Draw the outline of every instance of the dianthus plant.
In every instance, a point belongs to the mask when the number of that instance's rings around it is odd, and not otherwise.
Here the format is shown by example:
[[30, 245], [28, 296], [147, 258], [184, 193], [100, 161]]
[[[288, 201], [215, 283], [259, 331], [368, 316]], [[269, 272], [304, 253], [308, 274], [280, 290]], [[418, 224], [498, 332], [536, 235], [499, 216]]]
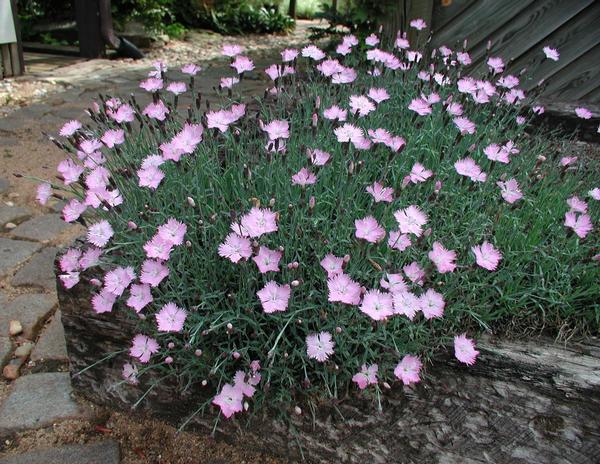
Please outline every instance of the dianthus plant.
[[[519, 85], [524, 76], [505, 75], [501, 58], [487, 57], [488, 72], [479, 79], [466, 76], [463, 69], [472, 60], [466, 51], [442, 47], [426, 54], [413, 49], [402, 34], [389, 52], [378, 48], [379, 38], [373, 34], [363, 43], [348, 35], [331, 57], [314, 45], [282, 52], [282, 61], [260, 70], [239, 46], [226, 46], [223, 51], [231, 59], [232, 74], [219, 82], [224, 106], [205, 105], [193, 84], [201, 68], [190, 63], [174, 74], [159, 62], [140, 85], [142, 98], [102, 98], [88, 111], [93, 123], [67, 122], [54, 142], [70, 155], [58, 167], [62, 184], [41, 183], [38, 198], [44, 203], [56, 188], [67, 192], [64, 220], [83, 222], [87, 228], [86, 245], [68, 250], [60, 261], [62, 282], [68, 289], [83, 280], [96, 287], [90, 296], [95, 312], [123, 312], [140, 322], [122, 373], [126, 382], [141, 383], [147, 370], [206, 393], [203, 411], [229, 417], [266, 406], [299, 411], [298, 405], [359, 394], [380, 400], [386, 389], [423, 382], [426, 365], [435, 352], [450, 350], [461, 364], [473, 365], [479, 353], [474, 339], [483, 330], [540, 328], [597, 331], [600, 312], [598, 233], [592, 228], [600, 213], [596, 163], [569, 151], [572, 145], [531, 128], [531, 119], [545, 110], [532, 104]], [[236, 93], [241, 79], [253, 69], [272, 81], [263, 98], [253, 102]], [[586, 108], [578, 108], [578, 117], [590, 117]]]

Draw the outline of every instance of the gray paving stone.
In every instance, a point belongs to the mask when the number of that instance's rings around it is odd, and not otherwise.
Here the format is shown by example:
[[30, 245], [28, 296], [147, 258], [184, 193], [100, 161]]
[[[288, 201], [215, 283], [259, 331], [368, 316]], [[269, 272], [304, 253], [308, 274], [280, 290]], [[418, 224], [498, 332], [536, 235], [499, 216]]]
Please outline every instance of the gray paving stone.
[[0, 336], [0, 367], [3, 367], [7, 363], [10, 358], [12, 354], [12, 343], [9, 337], [4, 336]]
[[12, 235], [18, 238], [41, 241], [46, 240], [52, 240], [65, 230], [71, 226], [68, 223], [64, 222], [58, 214], [48, 214], [35, 217], [17, 227], [12, 231]]
[[17, 297], [11, 302], [4, 306], [4, 310], [0, 314], [0, 336], [9, 336], [9, 320], [18, 320], [22, 323], [24, 337], [33, 340], [39, 331], [44, 321], [49, 315], [54, 306], [58, 303], [56, 295], [46, 294], [25, 294]]
[[9, 188], [10, 186], [10, 182], [7, 180], [9, 179], [1, 178], [0, 179], [0, 194], [2, 194], [6, 192]]
[[35, 255], [16, 273], [11, 282], [12, 285], [16, 287], [23, 286], [43, 287], [42, 288], [54, 291], [56, 290], [56, 280], [54, 270], [54, 261], [59, 248], [50, 247], [44, 249]]
[[45, 427], [61, 420], [85, 417], [84, 413], [71, 396], [72, 390], [68, 373], [41, 373], [25, 375], [19, 378], [14, 382], [8, 396], [0, 407], [0, 435], [27, 429]]
[[23, 454], [0, 459], [0, 464], [119, 464], [120, 460], [120, 453], [118, 441], [113, 440], [106, 440], [101, 442], [79, 445], [67, 445], [53, 448], [41, 449], [36, 450]]
[[13, 268], [29, 259], [35, 252], [41, 248], [41, 244], [24, 241], [7, 239], [0, 237], [0, 276], [4, 275]]
[[[32, 216], [32, 212], [30, 209], [21, 207], [13, 206], [6, 206], [2, 205], [0, 208], [0, 227], [3, 228], [6, 223], [10, 222], [18, 224], [19, 223], [30, 218]], [[1, 183], [0, 185], [0, 194], [1, 192]]]
[[50, 361], [57, 361], [68, 362], [68, 356], [66, 346], [64, 329], [61, 320], [61, 312], [57, 311], [48, 325], [43, 330], [37, 343], [32, 351], [30, 359], [35, 362]]

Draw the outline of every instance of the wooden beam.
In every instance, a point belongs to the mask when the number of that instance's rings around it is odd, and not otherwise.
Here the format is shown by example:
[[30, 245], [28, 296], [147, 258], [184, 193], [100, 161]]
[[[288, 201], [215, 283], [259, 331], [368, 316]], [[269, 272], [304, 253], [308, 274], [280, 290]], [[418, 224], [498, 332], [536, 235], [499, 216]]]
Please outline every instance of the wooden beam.
[[80, 55], [87, 58], [98, 58], [104, 55], [105, 48], [103, 40], [101, 35], [100, 24], [99, 5], [98, 0], [75, 0], [76, 19], [80, 46]]
[[11, 7], [13, 15], [13, 18], [17, 41], [11, 49], [11, 57], [13, 61], [14, 75], [22, 75], [25, 71], [25, 64], [24, 60], [22, 43], [20, 23], [18, 15], [17, 4], [17, 0], [11, 0]]

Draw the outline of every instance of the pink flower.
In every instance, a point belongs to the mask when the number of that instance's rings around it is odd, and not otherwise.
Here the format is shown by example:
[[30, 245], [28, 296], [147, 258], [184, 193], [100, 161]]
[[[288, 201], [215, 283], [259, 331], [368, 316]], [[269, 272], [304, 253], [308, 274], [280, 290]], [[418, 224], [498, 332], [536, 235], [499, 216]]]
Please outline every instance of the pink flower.
[[319, 61], [326, 57], [325, 53], [320, 49], [314, 45], [308, 45], [302, 49], [302, 56], [305, 57], [310, 58], [316, 61]]
[[565, 220], [564, 225], [569, 228], [573, 230], [577, 236], [583, 239], [593, 230], [593, 226], [591, 221], [591, 217], [587, 214], [582, 214], [578, 216], [574, 211], [570, 211], [565, 214]]
[[384, 277], [380, 281], [380, 286], [387, 290], [392, 294], [408, 291], [408, 287], [401, 274], [386, 273]]
[[343, 272], [344, 259], [340, 257], [337, 257], [330, 253], [329, 253], [320, 261], [320, 265], [326, 270], [328, 278], [332, 278], [334, 276]]
[[391, 135], [386, 129], [378, 128], [374, 130], [372, 129], [368, 129], [368, 134], [371, 139], [373, 143], [377, 144], [382, 143], [386, 145], [391, 142]]
[[508, 156], [509, 152], [501, 148], [501, 147], [494, 143], [489, 145], [484, 149], [484, 153], [489, 160], [494, 161], [500, 162], [505, 164], [509, 163], [510, 160]]
[[394, 190], [389, 187], [383, 187], [380, 183], [376, 182], [373, 185], [367, 186], [366, 190], [374, 199], [375, 203], [382, 202], [392, 202], [393, 198]]
[[446, 108], [446, 110], [450, 115], [455, 116], [461, 116], [463, 113], [463, 108], [461, 104], [460, 103], [452, 102], [451, 104], [450, 102]]
[[397, 211], [393, 214], [399, 225], [401, 234], [407, 234], [411, 233], [418, 237], [422, 234], [422, 226], [426, 224], [428, 220], [427, 216], [418, 206], [412, 205], [408, 207]]
[[130, 356], [137, 358], [142, 363], [147, 363], [152, 355], [159, 351], [159, 346], [158, 342], [154, 339], [141, 334], [139, 334], [134, 337], [130, 351]]
[[142, 113], [147, 116], [151, 118], [156, 119], [160, 121], [164, 121], [166, 119], [166, 115], [170, 112], [169, 108], [161, 101], [163, 100], [158, 100], [158, 102], [148, 104], [145, 108]]
[[255, 381], [250, 376], [246, 382], [246, 374], [241, 370], [236, 372], [234, 379], [234, 387], [242, 392], [243, 396], [252, 397], [256, 390], [251, 383]]
[[187, 317], [187, 311], [178, 307], [175, 303], [169, 302], [162, 307], [160, 311], [156, 314], [157, 326], [159, 332], [182, 332], [184, 324]]
[[107, 110], [107, 114], [114, 120], [118, 123], [128, 122], [132, 122], [135, 117], [135, 111], [131, 106], [127, 104], [122, 104], [124, 105], [119, 106], [116, 112], [111, 110]]
[[410, 21], [410, 27], [411, 27], [420, 31], [421, 30], [425, 29], [427, 27], [427, 23], [422, 19], [421, 18], [417, 18]]
[[408, 40], [404, 37], [398, 36], [394, 44], [395, 48], [397, 48], [401, 50], [410, 48], [410, 44]]
[[532, 109], [533, 113], [539, 115], [543, 114], [545, 112], [545, 108], [542, 106], [533, 106]]
[[422, 287], [424, 280], [425, 276], [425, 272], [421, 266], [415, 261], [405, 266], [404, 265], [403, 270], [406, 276], [408, 277], [410, 281]]
[[586, 108], [582, 107], [579, 107], [575, 109], [575, 111], [576, 115], [580, 118], [584, 119], [588, 119], [592, 118], [593, 115], [591, 111]]
[[461, 134], [474, 134], [476, 129], [475, 124], [468, 119], [463, 117], [458, 117], [453, 119], [454, 124], [459, 130]]
[[573, 164], [577, 161], [578, 157], [562, 157], [560, 161], [560, 165], [564, 167], [566, 167]]
[[375, 110], [375, 106], [367, 97], [363, 96], [351, 95], [349, 104], [351, 109], [351, 114], [357, 114], [362, 117], [367, 115], [371, 112]]
[[280, 251], [272, 250], [264, 246], [261, 246], [257, 255], [252, 258], [258, 267], [259, 271], [264, 274], [270, 271], [277, 272], [279, 271], [279, 262], [282, 257], [282, 252]]
[[363, 129], [352, 125], [348, 123], [346, 123], [341, 126], [335, 129], [334, 132], [339, 143], [351, 142], [354, 143], [362, 141], [364, 138], [364, 134]]
[[316, 67], [325, 77], [329, 77], [336, 73], [340, 72], [345, 68], [339, 62], [338, 60], [333, 59], [329, 59], [322, 62]]
[[157, 91], [162, 89], [163, 87], [163, 80], [159, 78], [151, 77], [140, 83], [139, 87], [149, 92], [157, 92]]
[[324, 110], [323, 115], [326, 119], [333, 120], [338, 120], [341, 122], [346, 121], [347, 117], [347, 111], [342, 109], [338, 105], [334, 105], [329, 108]]
[[411, 245], [411, 241], [409, 235], [403, 234], [399, 231], [391, 231], [389, 235], [388, 242], [388, 246], [389, 246], [400, 251], [404, 251], [406, 249]]
[[287, 310], [291, 289], [289, 285], [280, 285], [273, 281], [269, 281], [262, 289], [257, 292], [257, 295], [261, 302], [264, 312], [269, 314], [275, 312], [281, 312]]
[[173, 246], [172, 242], [166, 240], [157, 234], [144, 244], [143, 248], [148, 258], [156, 258], [162, 260], [168, 260], [170, 256]]
[[197, 74], [197, 73], [201, 71], [201, 67], [198, 66], [194, 64], [187, 64], [183, 66], [182, 65], [181, 71], [182, 73], [193, 76]]
[[355, 220], [355, 225], [356, 229], [355, 236], [360, 239], [363, 239], [371, 243], [376, 243], [382, 240], [385, 236], [385, 231], [378, 223], [376, 219], [372, 216], [367, 216], [366, 218], [360, 219]]
[[410, 110], [414, 111], [421, 116], [424, 116], [432, 113], [432, 109], [428, 102], [421, 98], [417, 98], [412, 100], [408, 107]]
[[64, 272], [70, 273], [78, 270], [80, 266], [79, 264], [79, 260], [82, 254], [81, 250], [74, 248], [70, 248], [65, 254], [60, 257], [59, 263], [60, 269]]
[[285, 49], [281, 52], [282, 62], [290, 62], [294, 60], [298, 57], [299, 53], [298, 50], [294, 49]]
[[84, 172], [84, 168], [76, 164], [70, 159], [67, 159], [60, 162], [57, 167], [57, 171], [61, 174], [65, 185], [69, 185], [70, 184], [78, 181], [80, 176]]
[[92, 301], [92, 305], [95, 312], [99, 314], [107, 312], [111, 312], [114, 304], [116, 300], [117, 296], [106, 289], [102, 289], [101, 292], [93, 296]]
[[588, 192], [589, 196], [593, 198], [595, 200], [600, 201], [600, 188], [597, 187], [589, 191]]
[[518, 182], [513, 178], [505, 182], [499, 180], [496, 184], [501, 188], [501, 194], [505, 201], [511, 204], [517, 201], [523, 197], [523, 195], [519, 188]]
[[77, 120], [71, 120], [69, 121], [63, 125], [59, 132], [59, 135], [63, 137], [67, 137], [71, 136], [77, 132], [77, 130], [81, 129], [82, 127], [82, 123]]
[[385, 88], [370, 88], [368, 92], [368, 97], [370, 98], [378, 104], [382, 103], [382, 102], [387, 100], [390, 99], [390, 96]]
[[417, 162], [413, 166], [409, 175], [410, 181], [415, 184], [419, 183], [424, 182], [433, 175], [432, 171], [428, 170], [421, 164]]
[[149, 285], [141, 285], [133, 284], [130, 289], [130, 295], [126, 303], [127, 306], [132, 308], [138, 313], [145, 307], [153, 301], [151, 290]]
[[376, 34], [372, 34], [365, 38], [365, 44], [369, 46], [373, 47], [379, 44], [380, 41]]
[[317, 149], [312, 150], [308, 150], [308, 154], [311, 161], [313, 165], [318, 166], [322, 166], [326, 164], [331, 157], [330, 153]]
[[143, 262], [142, 266], [140, 278], [140, 282], [142, 283], [151, 285], [153, 287], [157, 287], [162, 281], [165, 278], [169, 275], [169, 268], [162, 263], [161, 261], [149, 259], [147, 259]]
[[137, 170], [137, 174], [139, 179], [137, 184], [141, 187], [147, 187], [153, 190], [156, 190], [166, 175], [157, 167], [151, 166], [149, 168]]
[[64, 220], [67, 222], [72, 222], [77, 220], [84, 213], [87, 208], [85, 204], [76, 199], [71, 199], [64, 207], [62, 211]]
[[169, 218], [166, 223], [158, 227], [158, 236], [175, 246], [182, 245], [184, 237], [187, 230], [187, 226], [183, 223], [173, 218]]
[[365, 292], [360, 308], [360, 311], [366, 314], [376, 321], [379, 321], [391, 316], [394, 315], [392, 294], [384, 293], [376, 289]]
[[419, 304], [422, 311], [426, 319], [438, 318], [442, 317], [444, 312], [445, 302], [443, 296], [439, 293], [432, 289], [429, 289], [419, 297]]
[[245, 49], [241, 46], [236, 44], [224, 44], [222, 48], [222, 55], [230, 57], [235, 57], [241, 54], [244, 50]]
[[80, 267], [84, 270], [97, 265], [100, 262], [99, 259], [102, 253], [102, 251], [100, 248], [92, 247], [84, 252], [79, 262]]
[[303, 186], [310, 185], [316, 183], [316, 176], [306, 168], [302, 168], [299, 172], [292, 176], [292, 184], [297, 185]]
[[432, 246], [432, 251], [428, 252], [428, 256], [435, 265], [439, 273], [445, 273], [452, 272], [456, 269], [456, 265], [455, 261], [457, 256], [456, 251], [451, 250], [447, 250], [441, 243], [436, 241]]
[[150, 167], [158, 167], [164, 164], [165, 160], [159, 155], [151, 155], [146, 157], [143, 161], [141, 165], [142, 169], [146, 169]]
[[490, 69], [494, 74], [498, 74], [503, 72], [504, 68], [504, 64], [503, 60], [499, 57], [491, 57], [487, 60], [487, 64]]
[[187, 87], [186, 83], [182, 82], [172, 82], [167, 86], [166, 90], [174, 94], [175, 95], [179, 95], [184, 93], [187, 91]]
[[228, 111], [222, 110], [217, 111], [213, 111], [206, 113], [207, 123], [207, 128], [215, 128], [224, 134], [228, 129], [229, 125], [234, 122], [234, 118], [232, 113]]
[[544, 46], [546, 47], [543, 47], [543, 51], [546, 57], [554, 61], [558, 61], [559, 59], [559, 53], [557, 49], [552, 48], [548, 46]]
[[52, 194], [52, 189], [50, 184], [46, 182], [42, 182], [44, 183], [39, 184], [37, 188], [36, 195], [36, 199], [41, 205], [45, 205]]
[[334, 354], [334, 350], [335, 342], [333, 341], [331, 333], [323, 331], [317, 334], [310, 334], [306, 337], [307, 353], [308, 357], [316, 360], [319, 362], [325, 362], [330, 356]]
[[373, 364], [368, 366], [364, 363], [361, 367], [361, 371], [357, 373], [352, 377], [352, 381], [356, 383], [361, 390], [363, 390], [369, 385], [377, 384], [378, 382], [377, 376], [378, 368], [378, 364]]
[[347, 275], [343, 273], [340, 273], [328, 279], [327, 283], [329, 292], [328, 301], [333, 302], [339, 302], [352, 305], [358, 305], [360, 301], [362, 291], [361, 286]]
[[133, 267], [129, 266], [127, 267], [118, 267], [111, 271], [107, 272], [104, 278], [104, 288], [110, 292], [120, 297], [124, 291], [136, 277]]
[[421, 310], [421, 303], [419, 298], [411, 292], [407, 290], [406, 290], [393, 293], [394, 314], [400, 314], [408, 317], [411, 322], [414, 318], [417, 312]]
[[101, 248], [107, 244], [114, 234], [114, 232], [110, 224], [106, 219], [92, 225], [88, 228], [87, 235], [87, 241]]
[[465, 66], [467, 66], [472, 63], [471, 62], [471, 58], [468, 52], [457, 52], [457, 61], [461, 64]]
[[222, 77], [220, 81], [220, 88], [224, 89], [225, 88], [232, 88], [232, 87], [240, 82], [239, 78], [235, 77]]
[[265, 208], [261, 208], [253, 207], [248, 214], [241, 217], [241, 228], [249, 237], [256, 238], [264, 234], [275, 232], [278, 230], [276, 219], [277, 215], [270, 210]]
[[404, 385], [408, 385], [420, 382], [420, 378], [419, 374], [422, 367], [422, 363], [418, 357], [411, 355], [407, 355], [399, 362], [394, 371], [395, 376], [402, 381]]
[[252, 71], [255, 67], [253, 61], [247, 57], [243, 56], [237, 56], [230, 66], [235, 69], [238, 74], [241, 74], [245, 72]]
[[474, 341], [466, 337], [466, 334], [465, 334], [455, 336], [454, 340], [454, 344], [455, 356], [459, 361], [468, 365], [473, 365], [478, 355], [480, 354], [479, 351], [475, 350], [475, 345]]
[[358, 74], [354, 69], [347, 67], [342, 67], [339, 72], [335, 73], [331, 76], [332, 78], [331, 82], [334, 84], [341, 84], [350, 83], [357, 79]]
[[78, 272], [67, 272], [69, 273], [59, 275], [59, 280], [60, 278], [61, 282], [66, 289], [69, 289], [75, 286], [80, 280], [80, 273]]
[[484, 182], [487, 178], [487, 174], [481, 170], [481, 169], [472, 158], [468, 157], [463, 159], [459, 160], [454, 163], [454, 167], [458, 174], [468, 177], [475, 182]]
[[124, 363], [122, 371], [122, 376], [125, 381], [130, 384], [135, 385], [139, 384], [139, 381], [137, 377], [139, 372], [137, 367], [129, 363]]
[[250, 240], [235, 233], [230, 233], [226, 238], [224, 243], [220, 244], [218, 251], [219, 255], [228, 259], [234, 263], [238, 263], [242, 259], [248, 259], [252, 254], [252, 248]]
[[117, 145], [124, 143], [125, 137], [125, 132], [121, 129], [112, 129], [105, 131], [101, 139], [102, 141], [107, 147], [112, 148]]
[[471, 247], [471, 249], [475, 255], [477, 264], [481, 267], [490, 271], [495, 271], [499, 263], [502, 259], [502, 253], [493, 246], [493, 245], [486, 241], [485, 241], [480, 245]]
[[269, 140], [285, 139], [289, 138], [289, 122], [285, 120], [274, 120], [267, 124], [261, 126], [262, 130], [268, 133]]
[[227, 418], [229, 418], [236, 413], [242, 412], [243, 408], [242, 402], [243, 400], [243, 394], [241, 390], [230, 384], [224, 384], [220, 393], [213, 398], [212, 403], [220, 407], [222, 414]]

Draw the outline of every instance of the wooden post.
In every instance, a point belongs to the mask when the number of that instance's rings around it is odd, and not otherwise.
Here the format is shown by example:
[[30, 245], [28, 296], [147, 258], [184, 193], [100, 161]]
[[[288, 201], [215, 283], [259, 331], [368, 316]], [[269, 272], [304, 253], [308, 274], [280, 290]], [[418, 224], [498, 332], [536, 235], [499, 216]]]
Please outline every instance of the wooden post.
[[97, 58], [104, 56], [105, 46], [101, 34], [100, 25], [99, 4], [98, 0], [75, 0], [76, 19], [77, 25], [80, 48], [80, 55], [87, 58]]
[[297, 8], [297, 0], [290, 0], [289, 2], [288, 15], [294, 19], [296, 19], [296, 18], [297, 12], [296, 14]]
[[22, 42], [21, 35], [20, 24], [17, 9], [17, 0], [11, 0], [11, 9], [12, 7], [14, 25], [17, 39], [17, 43], [11, 44], [11, 59], [13, 66], [13, 73], [15, 76], [22, 75], [25, 71]]

